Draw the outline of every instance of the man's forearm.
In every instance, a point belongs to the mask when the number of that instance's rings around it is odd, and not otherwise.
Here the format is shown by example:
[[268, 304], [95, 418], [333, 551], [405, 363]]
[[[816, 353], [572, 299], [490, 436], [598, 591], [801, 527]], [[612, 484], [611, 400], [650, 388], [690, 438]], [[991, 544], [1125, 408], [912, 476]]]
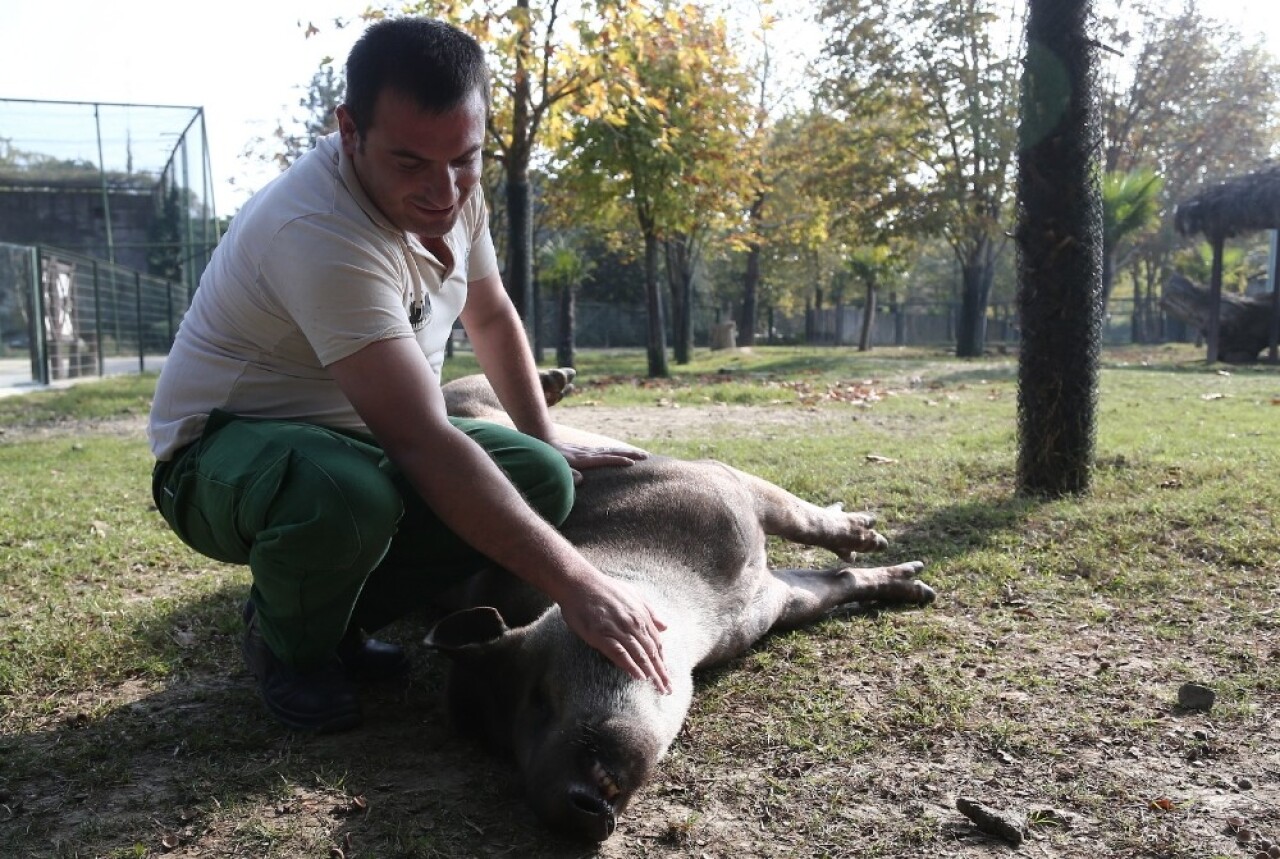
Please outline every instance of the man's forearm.
[[500, 315], [489, 319], [473, 334], [469, 330], [478, 362], [504, 409], [520, 431], [544, 440], [551, 440], [553, 431], [533, 356], [518, 317], [513, 312], [509, 315]]
[[417, 445], [402, 449], [386, 449], [387, 456], [396, 463], [425, 502], [453, 532], [502, 567], [559, 602], [586, 578], [597, 574], [573, 546], [531, 508], [498, 467], [477, 444], [460, 431], [452, 429], [444, 438], [434, 439], [429, 449]]

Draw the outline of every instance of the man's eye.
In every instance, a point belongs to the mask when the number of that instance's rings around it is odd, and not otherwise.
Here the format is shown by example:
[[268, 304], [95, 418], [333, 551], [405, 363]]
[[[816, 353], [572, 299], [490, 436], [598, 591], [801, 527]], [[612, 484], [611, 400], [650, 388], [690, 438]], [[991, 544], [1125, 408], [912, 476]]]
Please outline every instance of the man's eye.
[[410, 172], [417, 170], [421, 167], [422, 162], [414, 160], [416, 161], [401, 161], [397, 163], [398, 168], [403, 171]]

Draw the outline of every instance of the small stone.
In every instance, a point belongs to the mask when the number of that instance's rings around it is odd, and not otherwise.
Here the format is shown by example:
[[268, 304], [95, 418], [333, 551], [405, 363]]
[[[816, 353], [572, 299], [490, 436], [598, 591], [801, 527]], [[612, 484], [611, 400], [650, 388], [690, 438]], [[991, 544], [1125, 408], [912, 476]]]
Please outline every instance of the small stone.
[[1267, 851], [1268, 855], [1271, 859], [1280, 859], [1280, 845], [1273, 844]]
[[1212, 708], [1216, 698], [1215, 692], [1207, 686], [1190, 682], [1182, 685], [1179, 689], [1177, 695], [1178, 705], [1184, 709], [1207, 712]]
[[1248, 790], [1252, 789], [1253, 785], [1252, 781], [1246, 777], [1242, 776], [1238, 776], [1235, 780], [1236, 786], [1241, 790]]
[[1247, 828], [1241, 828], [1236, 834], [1237, 841], [1242, 844], [1246, 844], [1252, 841], [1254, 837], [1254, 832]]
[[1243, 818], [1238, 816], [1231, 816], [1226, 819], [1226, 825], [1232, 834], [1236, 833], [1245, 826], [1247, 821]]

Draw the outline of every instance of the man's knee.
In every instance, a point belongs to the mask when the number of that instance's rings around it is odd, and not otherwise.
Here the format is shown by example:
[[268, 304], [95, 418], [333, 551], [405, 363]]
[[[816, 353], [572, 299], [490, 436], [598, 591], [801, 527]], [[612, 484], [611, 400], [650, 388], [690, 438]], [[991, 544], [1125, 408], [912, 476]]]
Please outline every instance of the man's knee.
[[500, 467], [533, 508], [549, 521], [558, 526], [567, 517], [574, 503], [574, 487], [572, 471], [563, 455], [549, 444], [514, 430], [481, 420], [451, 419], [453, 423], [465, 432], [483, 448]]
[[530, 505], [546, 519], [556, 525], [561, 524], [568, 516], [574, 504], [575, 492], [572, 471], [563, 455], [549, 445], [542, 445], [530, 452], [530, 463], [526, 470], [529, 476], [520, 488]]
[[254, 535], [255, 551], [287, 552], [298, 566], [310, 569], [347, 570], [362, 574], [372, 570], [387, 550], [403, 511], [403, 501], [390, 479], [374, 465], [359, 457], [329, 457], [319, 460], [295, 448], [260, 475], [243, 499], [237, 526], [241, 533]]

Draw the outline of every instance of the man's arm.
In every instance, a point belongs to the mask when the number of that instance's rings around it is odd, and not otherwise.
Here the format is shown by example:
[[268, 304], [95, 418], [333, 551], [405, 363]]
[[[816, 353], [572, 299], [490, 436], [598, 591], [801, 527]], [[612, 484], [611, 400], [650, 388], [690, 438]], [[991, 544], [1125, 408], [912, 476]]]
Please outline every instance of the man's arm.
[[670, 684], [662, 658], [660, 632], [666, 627], [629, 585], [603, 575], [524, 501], [520, 494], [482, 448], [448, 421], [438, 381], [413, 338], [398, 338], [376, 342], [327, 367], [387, 455], [401, 469], [420, 496], [450, 529], [505, 569], [522, 578], [557, 602], [570, 629], [633, 677], [650, 679], [661, 691], [669, 692]]
[[461, 317], [481, 368], [506, 412], [520, 431], [555, 445], [575, 469], [608, 466], [627, 466], [646, 455], [635, 448], [599, 448], [563, 443], [555, 437], [555, 430], [549, 416], [536, 366], [521, 323], [498, 275], [494, 275], [469, 283], [467, 301]]

